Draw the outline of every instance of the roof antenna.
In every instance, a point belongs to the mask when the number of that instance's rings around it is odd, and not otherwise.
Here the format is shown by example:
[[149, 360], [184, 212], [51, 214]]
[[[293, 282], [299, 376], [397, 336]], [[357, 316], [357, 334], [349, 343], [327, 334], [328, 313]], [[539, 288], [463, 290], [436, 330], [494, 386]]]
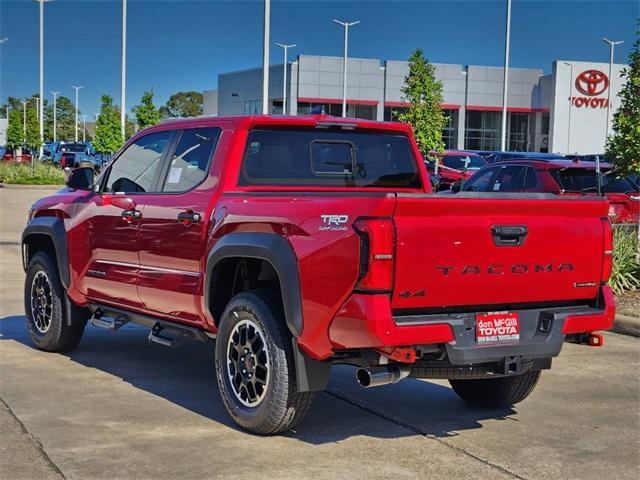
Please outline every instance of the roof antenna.
[[325, 115], [325, 108], [324, 104], [320, 104], [320, 105], [315, 106], [310, 112], [311, 115]]

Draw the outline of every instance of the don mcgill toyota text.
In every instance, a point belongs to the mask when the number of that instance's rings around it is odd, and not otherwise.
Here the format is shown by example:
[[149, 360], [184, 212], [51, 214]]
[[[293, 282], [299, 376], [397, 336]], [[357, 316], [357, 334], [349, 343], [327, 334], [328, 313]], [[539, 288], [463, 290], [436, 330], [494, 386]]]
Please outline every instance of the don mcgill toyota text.
[[78, 345], [87, 322], [115, 331], [129, 321], [149, 327], [149, 340], [168, 347], [215, 339], [215, 370], [222, 400], [230, 416], [243, 428], [264, 435], [290, 430], [310, 409], [312, 394], [326, 388], [332, 364], [356, 365], [358, 382], [365, 388], [397, 382], [407, 377], [448, 379], [456, 393], [469, 404], [490, 408], [518, 403], [529, 395], [566, 340], [598, 346], [602, 338], [594, 332], [612, 327], [615, 300], [607, 283], [612, 267], [612, 232], [605, 198], [537, 193], [461, 192], [455, 195], [433, 196], [425, 166], [408, 125], [311, 115], [214, 117], [170, 121], [140, 132], [128, 142], [94, 181], [91, 168], [73, 169], [63, 190], [32, 205], [22, 238], [27, 324], [32, 341], [44, 351], [69, 351]]

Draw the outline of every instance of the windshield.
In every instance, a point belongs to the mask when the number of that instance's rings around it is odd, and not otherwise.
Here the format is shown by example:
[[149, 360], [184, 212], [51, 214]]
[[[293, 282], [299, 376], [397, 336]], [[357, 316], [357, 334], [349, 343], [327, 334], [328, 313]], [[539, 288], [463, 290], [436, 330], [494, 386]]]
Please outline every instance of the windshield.
[[[585, 169], [566, 169], [551, 171], [563, 191], [578, 191], [587, 193], [592, 192], [597, 192], [597, 179], [595, 170]], [[601, 184], [603, 193], [617, 193], [638, 192], [640, 188], [624, 176], [616, 178], [613, 170], [602, 174]]]
[[65, 144], [61, 145], [60, 151], [65, 152], [84, 152], [85, 148], [86, 148], [85, 144], [81, 144], [79, 143], [77, 144], [74, 143], [70, 144]]
[[447, 155], [443, 158], [442, 163], [447, 167], [459, 170], [476, 170], [484, 166], [486, 163], [480, 156], [476, 155], [466, 155], [463, 154], [459, 155]]

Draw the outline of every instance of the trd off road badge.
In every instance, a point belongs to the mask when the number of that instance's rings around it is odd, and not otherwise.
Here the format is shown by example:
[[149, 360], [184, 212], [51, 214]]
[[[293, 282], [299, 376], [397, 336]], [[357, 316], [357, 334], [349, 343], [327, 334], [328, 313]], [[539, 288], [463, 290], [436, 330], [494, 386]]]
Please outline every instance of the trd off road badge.
[[349, 219], [348, 215], [337, 215], [333, 214], [331, 215], [320, 215], [322, 224], [319, 228], [320, 231], [330, 230], [337, 231], [344, 231], [348, 229], [347, 223]]

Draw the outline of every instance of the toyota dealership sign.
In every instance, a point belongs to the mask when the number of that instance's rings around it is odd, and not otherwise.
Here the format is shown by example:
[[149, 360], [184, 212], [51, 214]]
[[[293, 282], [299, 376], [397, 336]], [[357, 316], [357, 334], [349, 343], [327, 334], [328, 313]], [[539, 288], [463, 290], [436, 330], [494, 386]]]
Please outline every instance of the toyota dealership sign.
[[608, 63], [565, 61], [555, 61], [552, 77], [553, 88], [549, 97], [550, 103], [550, 121], [549, 150], [553, 152], [587, 154], [604, 152], [607, 129], [607, 107], [610, 106], [611, 120], [621, 101], [618, 95], [622, 85], [621, 71], [626, 66], [622, 64], [613, 64], [610, 76]]
[[609, 78], [603, 71], [593, 69], [583, 71], [576, 76], [574, 84], [576, 89], [582, 96], [572, 96], [571, 101], [572, 105], [579, 108], [606, 108], [608, 100], [607, 91], [609, 84]]

